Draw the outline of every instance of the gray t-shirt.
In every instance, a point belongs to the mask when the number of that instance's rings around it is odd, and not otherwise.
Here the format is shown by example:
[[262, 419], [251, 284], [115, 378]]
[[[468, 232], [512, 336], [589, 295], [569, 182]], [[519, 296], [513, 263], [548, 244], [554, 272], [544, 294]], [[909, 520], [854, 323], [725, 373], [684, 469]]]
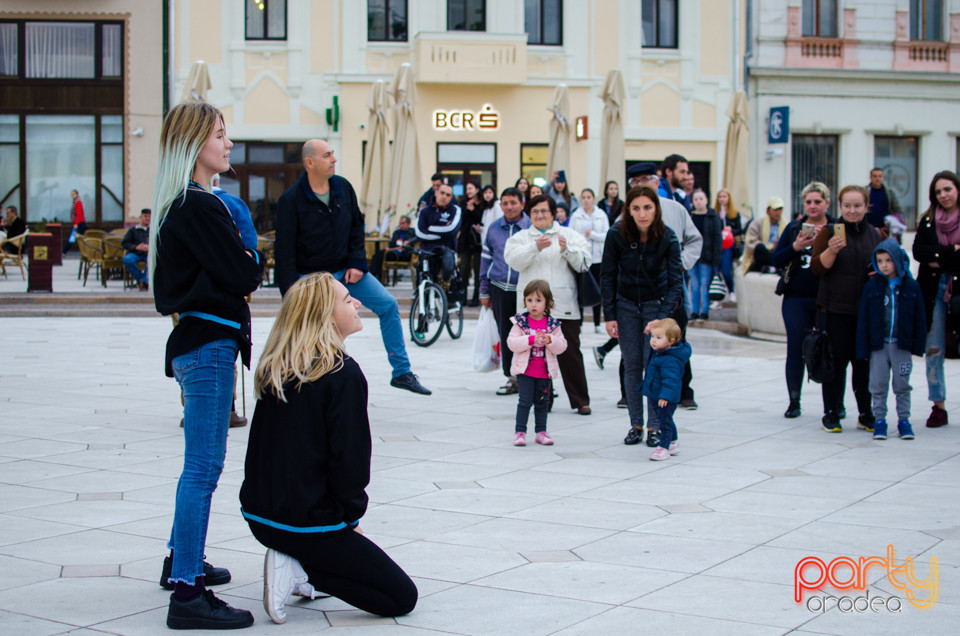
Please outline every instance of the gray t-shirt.
[[329, 207], [330, 203], [330, 192], [328, 189], [328, 192], [323, 194], [315, 193], [319, 199], [325, 206]]

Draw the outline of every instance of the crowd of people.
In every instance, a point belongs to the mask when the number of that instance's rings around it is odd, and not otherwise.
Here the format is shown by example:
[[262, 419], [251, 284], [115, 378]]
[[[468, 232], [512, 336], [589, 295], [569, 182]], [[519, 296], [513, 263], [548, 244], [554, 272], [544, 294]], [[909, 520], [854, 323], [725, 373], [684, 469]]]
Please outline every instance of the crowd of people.
[[[823, 383], [824, 430], [840, 433], [846, 366], [851, 365], [860, 426], [885, 440], [887, 390], [892, 376], [900, 438], [910, 440], [910, 356], [925, 354], [933, 410], [927, 426], [945, 426], [943, 359], [958, 311], [952, 289], [960, 276], [960, 181], [953, 172], [939, 172], [930, 184], [930, 208], [919, 221], [913, 252], [921, 267], [915, 282], [891, 222], [879, 231], [868, 219], [874, 200], [894, 207], [896, 199], [854, 185], [841, 189], [838, 199], [841, 218], [829, 218], [830, 190], [816, 182], [804, 189], [804, 216], [789, 223], [780, 200], [771, 200], [765, 216], [747, 226], [724, 189], [711, 209], [706, 191], [696, 189], [686, 158], [672, 154], [662, 162], [631, 165], [624, 199], [616, 182], [605, 183], [600, 201], [589, 187], [575, 192], [560, 170], [541, 188], [523, 178], [497, 195], [493, 187], [467, 183], [459, 203], [442, 174], [435, 175], [414, 219], [401, 220], [381, 261], [404, 254], [417, 241], [440, 260], [453, 302], [476, 302], [491, 310], [499, 329], [506, 382], [496, 394], [518, 396], [513, 446], [524, 447], [531, 407], [536, 444], [555, 444], [546, 426], [560, 380], [575, 413], [592, 414], [580, 339], [585, 312], [592, 307], [595, 330], [603, 326], [610, 340], [594, 354], [600, 367], [613, 347], [621, 346], [621, 402], [628, 410], [628, 446], [645, 440], [657, 462], [679, 453], [675, 409], [695, 407], [687, 323], [709, 315], [705, 289], [716, 274], [729, 279], [739, 251], [779, 273], [788, 341], [787, 374], [791, 418], [799, 415], [804, 360], [796, 345], [807, 325], [820, 324], [833, 344], [835, 374]], [[302, 148], [305, 174], [279, 199], [275, 274], [284, 298], [254, 373], [256, 398], [239, 501], [253, 535], [264, 547], [264, 608], [273, 622], [284, 623], [289, 596], [333, 595], [366, 612], [393, 617], [413, 611], [419, 593], [408, 575], [361, 531], [370, 477], [371, 441], [365, 375], [346, 350], [345, 339], [363, 328], [357, 309], [363, 303], [377, 314], [394, 387], [429, 396], [412, 371], [405, 349], [397, 302], [368, 270], [363, 219], [352, 184], [335, 173], [336, 158], [328, 142], [309, 139]], [[157, 188], [145, 240], [134, 232], [134, 251], [144, 251], [157, 310], [176, 319], [166, 347], [165, 370], [183, 388], [185, 463], [177, 489], [173, 527], [159, 583], [172, 591], [166, 622], [173, 629], [234, 629], [253, 624], [252, 613], [228, 606], [206, 587], [229, 582], [230, 573], [203, 560], [212, 495], [224, 465], [237, 355], [249, 367], [251, 356], [251, 320], [246, 298], [262, 282], [263, 258], [232, 219], [228, 204], [211, 190], [214, 176], [228, 168], [231, 147], [220, 111], [206, 103], [187, 103], [174, 107], [163, 121]], [[591, 275], [600, 289], [599, 306], [580, 300]]]

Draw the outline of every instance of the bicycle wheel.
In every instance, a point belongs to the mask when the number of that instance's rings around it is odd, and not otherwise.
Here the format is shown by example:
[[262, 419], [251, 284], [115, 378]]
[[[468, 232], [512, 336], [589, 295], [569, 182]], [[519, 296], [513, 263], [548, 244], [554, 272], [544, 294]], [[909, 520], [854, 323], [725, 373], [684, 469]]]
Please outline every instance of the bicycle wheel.
[[423, 347], [429, 346], [437, 340], [442, 330], [447, 317], [447, 303], [445, 294], [440, 286], [432, 282], [426, 282], [422, 293], [423, 303], [421, 307], [421, 296], [419, 292], [413, 301], [410, 312], [409, 325], [411, 336], [414, 343]]
[[447, 317], [446, 324], [446, 328], [451, 338], [455, 340], [461, 337], [463, 329], [463, 306], [461, 302], [457, 301], [449, 305], [446, 313]]

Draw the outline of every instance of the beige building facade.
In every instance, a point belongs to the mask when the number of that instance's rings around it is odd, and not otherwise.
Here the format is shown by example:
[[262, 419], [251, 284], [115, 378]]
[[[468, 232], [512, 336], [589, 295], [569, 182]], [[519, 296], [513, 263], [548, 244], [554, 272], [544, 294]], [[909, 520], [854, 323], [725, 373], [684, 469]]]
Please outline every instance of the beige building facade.
[[28, 223], [69, 219], [72, 189], [78, 190], [88, 225], [112, 227], [135, 222], [141, 208], [151, 206], [164, 101], [164, 6], [162, 2], [122, 2], [115, 0], [5, 0], [0, 6], [0, 206], [16, 206]]

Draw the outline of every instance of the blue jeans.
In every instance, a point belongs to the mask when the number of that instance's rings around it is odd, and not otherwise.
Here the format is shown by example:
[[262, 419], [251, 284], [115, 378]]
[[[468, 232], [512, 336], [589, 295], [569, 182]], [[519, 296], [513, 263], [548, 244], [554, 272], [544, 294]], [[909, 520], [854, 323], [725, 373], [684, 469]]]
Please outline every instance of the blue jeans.
[[[628, 409], [631, 424], [634, 428], [643, 429], [644, 422], [643, 411], [643, 396], [638, 389], [641, 385], [646, 365], [650, 355], [649, 335], [643, 333], [646, 324], [657, 317], [660, 310], [660, 300], [643, 302], [639, 307], [635, 303], [619, 299], [617, 303], [617, 323], [619, 339], [625, 371], [625, 384]], [[648, 416], [650, 428], [655, 428], [657, 419], [653, 412], [652, 403], [648, 400]]]
[[669, 449], [671, 442], [676, 441], [678, 437], [676, 428], [673, 417], [677, 407], [676, 403], [669, 403], [664, 407], [657, 406], [657, 400], [649, 398], [651, 406], [658, 417], [661, 436], [659, 446], [663, 448]]
[[174, 523], [168, 548], [174, 551], [170, 581], [195, 584], [196, 578], [203, 575], [203, 556], [212, 496], [223, 468], [234, 384], [234, 366], [238, 350], [238, 342], [229, 338], [210, 342], [173, 359], [172, 368], [184, 396], [184, 435], [185, 443], [184, 466], [177, 487]]
[[791, 400], [800, 399], [805, 367], [803, 356], [803, 341], [808, 330], [815, 326], [818, 312], [816, 298], [783, 296], [781, 310], [787, 337], [787, 348], [785, 368], [786, 382], [789, 396]]
[[[382, 285], [375, 277], [368, 273], [364, 273], [362, 277], [357, 283], [345, 284], [351, 295], [376, 314], [379, 318], [382, 339], [388, 355], [388, 360], [392, 367], [392, 377], [396, 378], [409, 373], [411, 369], [404, 343], [403, 330], [397, 301]], [[332, 274], [338, 281], [343, 282], [346, 270], [340, 270]]]
[[146, 270], [142, 272], [136, 263], [148, 261], [146, 257], [133, 252], [129, 252], [123, 256], [123, 265], [128, 269], [136, 282], [147, 282], [148, 278]]
[[692, 307], [688, 314], [709, 314], [709, 289], [714, 267], [706, 264], [698, 263], [690, 270], [691, 288], [690, 292]]
[[692, 312], [692, 299], [690, 285], [691, 287], [691, 272], [685, 271], [683, 274], [683, 303], [686, 314], [688, 317]]
[[[934, 305], [931, 329], [927, 334], [926, 345], [927, 353], [925, 357], [927, 382], [928, 386], [928, 397], [931, 402], [945, 401], [946, 391], [944, 371], [946, 317], [946, 307], [943, 298], [949, 277], [941, 274]], [[933, 354], [929, 352], [934, 349], [938, 352]]]
[[732, 267], [734, 258], [734, 248], [732, 247], [723, 250], [722, 254], [721, 269], [721, 274], [730, 292], [734, 292], [734, 280]]
[[540, 378], [521, 374], [517, 376], [519, 399], [516, 418], [515, 432], [527, 432], [530, 407], [534, 407], [535, 425], [535, 432], [546, 431], [547, 416], [551, 395], [552, 384], [550, 378]]

